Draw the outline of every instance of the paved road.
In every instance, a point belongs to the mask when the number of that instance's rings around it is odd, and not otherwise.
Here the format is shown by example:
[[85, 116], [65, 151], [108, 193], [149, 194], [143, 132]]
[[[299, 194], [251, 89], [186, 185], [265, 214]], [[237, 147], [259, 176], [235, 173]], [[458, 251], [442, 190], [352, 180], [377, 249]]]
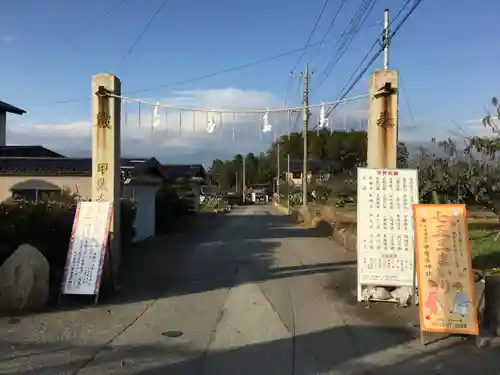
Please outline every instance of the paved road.
[[420, 346], [416, 333], [395, 310], [365, 309], [353, 299], [355, 270], [353, 255], [310, 229], [298, 229], [268, 206], [243, 207], [206, 223], [207, 228], [188, 236], [170, 237], [141, 248], [123, 269], [123, 293], [107, 305], [85, 309], [41, 314], [23, 318], [20, 324], [9, 324], [7, 320], [0, 321], [0, 374], [96, 374], [242, 375], [391, 374], [432, 372], [446, 374], [469, 369], [481, 370], [481, 374], [497, 374], [500, 370], [500, 360], [491, 360], [491, 351], [481, 351], [453, 340], [424, 350]]

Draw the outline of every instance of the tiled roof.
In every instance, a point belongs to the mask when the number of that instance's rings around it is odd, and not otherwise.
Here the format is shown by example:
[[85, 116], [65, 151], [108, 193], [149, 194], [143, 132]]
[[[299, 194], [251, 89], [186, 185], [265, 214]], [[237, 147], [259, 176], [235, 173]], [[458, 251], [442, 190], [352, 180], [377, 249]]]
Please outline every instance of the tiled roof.
[[24, 146], [10, 145], [5, 146], [0, 146], [0, 157], [65, 157], [65, 156], [39, 145], [28, 145]]
[[76, 175], [80, 176], [91, 175], [92, 171], [92, 162], [90, 158], [71, 158], [49, 157], [2, 157], [0, 160], [0, 175]]
[[167, 175], [169, 180], [174, 181], [181, 177], [189, 178], [198, 177], [203, 178], [201, 179], [206, 179], [206, 172], [202, 164], [189, 164], [183, 165], [179, 164], [175, 165], [167, 164], [162, 164], [162, 167]]
[[26, 113], [26, 111], [20, 108], [14, 106], [5, 102], [1, 101], [0, 102], [0, 112], [4, 112], [11, 113], [19, 115]]
[[[65, 176], [91, 176], [92, 172], [92, 158], [41, 157], [0, 157], [0, 175], [24, 175], [39, 176], [43, 175], [48, 176]], [[121, 159], [121, 170], [129, 175], [135, 175], [143, 173], [152, 168], [156, 169], [161, 176], [166, 178], [158, 161], [154, 158], [147, 159], [141, 158], [130, 158], [126, 159]]]

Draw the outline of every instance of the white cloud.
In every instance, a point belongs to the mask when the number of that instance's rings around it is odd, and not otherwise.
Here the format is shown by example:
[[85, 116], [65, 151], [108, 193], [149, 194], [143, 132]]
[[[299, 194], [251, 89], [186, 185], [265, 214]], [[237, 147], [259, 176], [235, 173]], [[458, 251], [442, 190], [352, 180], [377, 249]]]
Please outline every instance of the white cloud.
[[[210, 113], [188, 111], [160, 110], [160, 125], [153, 129], [153, 106], [144, 104], [139, 105], [131, 101], [122, 106], [121, 132], [122, 136], [122, 155], [159, 156], [168, 159], [173, 153], [177, 157], [196, 154], [213, 154], [214, 158], [219, 154], [223, 157], [239, 152], [265, 149], [272, 140], [272, 136], [264, 135], [260, 136], [261, 115], [225, 114], [221, 116], [214, 114], [215, 120], [219, 125], [222, 118], [222, 129], [213, 134], [206, 133], [206, 121]], [[40, 144], [60, 151], [70, 155], [91, 150], [91, 123], [89, 118], [71, 122], [40, 123], [31, 117], [29, 109], [25, 116], [9, 116], [8, 144]], [[179, 91], [159, 102], [173, 106], [191, 108], [242, 109], [276, 107], [280, 101], [276, 96], [268, 92], [239, 90], [234, 88], [222, 89]], [[155, 99], [146, 99], [155, 104]]]
[[[269, 121], [273, 127], [273, 133], [261, 133], [263, 112], [251, 114], [206, 112], [182, 111], [160, 108], [159, 126], [153, 127], [153, 105], [128, 102], [122, 106], [121, 132], [122, 136], [122, 155], [154, 156], [167, 161], [175, 157], [177, 163], [185, 157], [222, 158], [230, 157], [237, 153], [256, 152], [265, 151], [277, 135], [287, 134], [290, 128], [295, 131], [300, 130], [302, 126], [301, 113], [293, 114], [289, 123], [287, 112], [269, 113]], [[30, 118], [30, 112], [28, 107], [28, 115], [9, 117], [8, 140], [9, 144], [40, 144], [70, 155], [90, 153], [91, 137], [91, 121], [87, 119], [66, 123], [61, 122], [41, 124]], [[160, 100], [149, 98], [143, 100], [153, 103], [158, 102], [178, 107], [208, 109], [249, 110], [281, 107], [282, 99], [271, 93], [254, 90], [247, 91], [234, 88], [177, 91], [170, 96]], [[366, 117], [368, 100], [364, 99], [343, 103], [329, 116], [332, 129], [358, 128]], [[207, 121], [213, 117], [219, 128], [214, 134], [208, 134], [206, 130]], [[311, 127], [314, 127], [319, 116], [319, 107], [311, 108]]]
[[[477, 117], [479, 118], [464, 121], [460, 122], [454, 122], [449, 126], [450, 132], [458, 134], [462, 136], [470, 137], [477, 136], [483, 137], [494, 136], [491, 128], [483, 124], [483, 118]], [[493, 119], [493, 120], [497, 127], [500, 127], [500, 121]]]

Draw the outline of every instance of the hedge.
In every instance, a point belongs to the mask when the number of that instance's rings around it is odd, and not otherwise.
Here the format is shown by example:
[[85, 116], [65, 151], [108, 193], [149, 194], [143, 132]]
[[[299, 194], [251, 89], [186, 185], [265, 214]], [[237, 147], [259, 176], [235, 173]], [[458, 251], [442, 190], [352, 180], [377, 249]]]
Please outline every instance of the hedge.
[[185, 199], [181, 198], [178, 190], [171, 186], [166, 185], [156, 193], [155, 210], [155, 230], [156, 234], [160, 234], [167, 233], [182, 224], [182, 220], [178, 220], [185, 217], [190, 214], [190, 204]]
[[[60, 285], [66, 259], [76, 207], [76, 203], [54, 202], [40, 202], [13, 201], [0, 203], [0, 266], [19, 245], [26, 243], [35, 247], [45, 256], [49, 263], [51, 276], [51, 284]], [[121, 242], [123, 251], [130, 247], [134, 234], [135, 206], [131, 200], [121, 199]]]

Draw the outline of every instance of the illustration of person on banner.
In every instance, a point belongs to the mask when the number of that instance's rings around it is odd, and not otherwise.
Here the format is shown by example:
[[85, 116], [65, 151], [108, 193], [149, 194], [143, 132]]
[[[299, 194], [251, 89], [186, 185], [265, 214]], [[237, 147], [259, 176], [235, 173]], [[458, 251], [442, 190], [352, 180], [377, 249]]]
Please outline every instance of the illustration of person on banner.
[[439, 288], [438, 284], [433, 280], [429, 280], [429, 293], [425, 302], [424, 306], [428, 309], [429, 313], [426, 317], [428, 321], [431, 317], [431, 315], [438, 315], [439, 311], [443, 311], [443, 305], [439, 297]]
[[463, 286], [460, 282], [456, 282], [452, 285], [454, 289], [455, 287], [456, 293], [453, 301], [453, 305], [451, 313], [460, 315], [463, 317], [467, 316], [469, 312], [469, 307], [470, 301], [468, 297], [463, 293]]

